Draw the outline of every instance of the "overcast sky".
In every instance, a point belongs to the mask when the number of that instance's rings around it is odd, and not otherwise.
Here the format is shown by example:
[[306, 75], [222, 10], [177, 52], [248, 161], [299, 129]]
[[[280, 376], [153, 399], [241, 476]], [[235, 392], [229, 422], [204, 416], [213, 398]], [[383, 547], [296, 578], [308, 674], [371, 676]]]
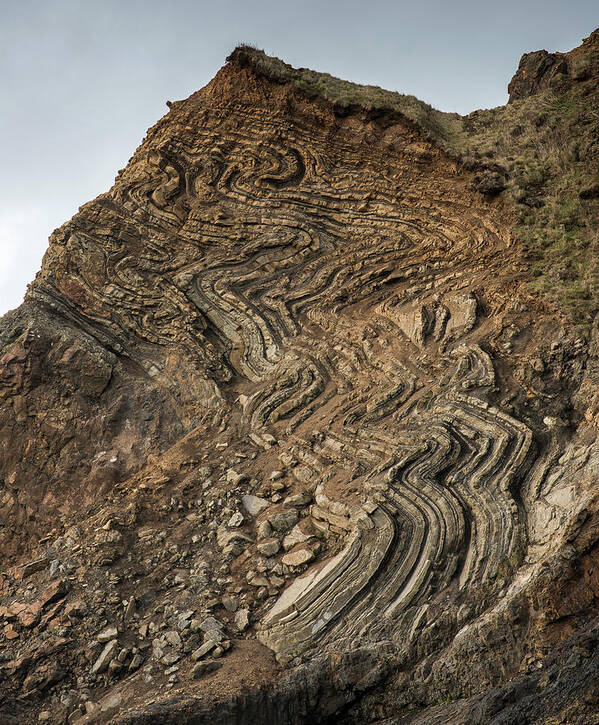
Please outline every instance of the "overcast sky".
[[0, 314], [18, 305], [40, 265], [50, 232], [72, 216], [80, 205], [108, 189], [145, 134], [146, 129], [167, 111], [164, 101], [182, 99], [209, 82], [234, 46], [241, 42], [251, 43], [295, 65], [326, 71], [343, 78], [416, 95], [440, 109], [462, 113], [507, 102], [506, 87], [522, 53], [542, 48], [567, 51], [599, 25], [599, 0], [311, 0], [93, 0], [0, 0]]

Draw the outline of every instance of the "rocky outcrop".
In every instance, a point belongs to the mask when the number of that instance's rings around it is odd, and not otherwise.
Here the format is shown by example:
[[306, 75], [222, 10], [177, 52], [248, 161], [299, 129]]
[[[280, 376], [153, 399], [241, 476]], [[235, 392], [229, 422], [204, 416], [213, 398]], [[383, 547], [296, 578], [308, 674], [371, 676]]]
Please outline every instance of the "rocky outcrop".
[[[345, 722], [473, 722], [477, 711], [499, 717], [508, 691], [532, 697], [524, 710], [543, 723], [539, 689], [546, 673], [560, 708], [586, 707], [561, 669], [565, 643], [593, 632], [598, 584], [593, 573], [597, 540], [596, 345], [578, 330], [568, 328], [528, 287], [523, 250], [513, 236], [510, 209], [442, 148], [409, 113], [332, 102], [269, 70], [272, 59], [247, 49], [234, 54], [209, 85], [171, 108], [148, 134], [110, 191], [89, 203], [52, 236], [43, 265], [22, 307], [0, 322], [0, 543], [5, 562], [0, 588], [2, 713], [6, 720], [53, 722]], [[589, 634], [585, 682], [595, 673], [594, 636]]]
[[557, 92], [565, 90], [574, 83], [584, 81], [596, 76], [599, 69], [599, 31], [595, 30], [590, 36], [584, 39], [582, 46], [569, 53], [550, 53], [545, 50], [541, 50], [523, 55], [516, 73], [510, 82], [508, 89], [510, 102], [522, 99], [546, 89], [552, 89]]

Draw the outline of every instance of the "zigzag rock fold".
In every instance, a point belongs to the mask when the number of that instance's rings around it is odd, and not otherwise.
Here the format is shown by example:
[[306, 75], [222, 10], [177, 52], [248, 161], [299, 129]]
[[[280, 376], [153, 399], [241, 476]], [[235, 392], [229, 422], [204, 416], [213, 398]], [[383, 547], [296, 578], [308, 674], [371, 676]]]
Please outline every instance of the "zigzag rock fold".
[[556, 713], [579, 712], [564, 680], [562, 642], [577, 636], [587, 651], [581, 683], [592, 681], [597, 524], [594, 359], [585, 338], [561, 323], [526, 286], [524, 261], [507, 204], [477, 191], [474, 176], [404, 113], [333, 104], [284, 79], [267, 77], [243, 50], [236, 51], [210, 84], [171, 109], [150, 131], [110, 190], [85, 206], [52, 236], [42, 267], [22, 306], [0, 321], [0, 544], [4, 560], [0, 583], [0, 709], [2, 722], [235, 723], [495, 722], [505, 684], [518, 676], [534, 717], [497, 722], [547, 722], [539, 700], [543, 672]]

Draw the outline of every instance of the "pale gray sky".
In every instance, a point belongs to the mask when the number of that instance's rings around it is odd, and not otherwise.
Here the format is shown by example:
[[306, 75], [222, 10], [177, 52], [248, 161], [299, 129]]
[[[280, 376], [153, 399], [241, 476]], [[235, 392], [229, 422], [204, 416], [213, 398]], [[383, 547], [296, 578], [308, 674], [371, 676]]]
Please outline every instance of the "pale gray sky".
[[209, 82], [234, 46], [247, 41], [295, 65], [326, 71], [349, 80], [413, 94], [443, 110], [466, 113], [477, 108], [500, 105], [507, 100], [506, 87], [522, 53], [542, 48], [565, 51], [575, 46], [599, 24], [598, 0], [293, 0], [44, 0], [0, 0], [0, 311], [0, 315], [21, 303], [26, 286], [39, 269], [49, 233], [73, 215], [79, 206], [110, 187], [118, 169], [123, 167], [145, 134], [146, 129], [167, 111], [164, 101], [181, 99]]

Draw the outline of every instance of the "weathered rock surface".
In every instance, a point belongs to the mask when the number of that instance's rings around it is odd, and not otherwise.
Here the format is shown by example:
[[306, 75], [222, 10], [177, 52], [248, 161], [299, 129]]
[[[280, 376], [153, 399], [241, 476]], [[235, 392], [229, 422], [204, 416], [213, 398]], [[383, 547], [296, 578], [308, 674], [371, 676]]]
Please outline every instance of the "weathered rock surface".
[[[432, 136], [400, 112], [331, 103], [266, 70], [268, 58], [240, 49], [207, 87], [178, 103], [152, 128], [110, 191], [87, 204], [52, 236], [44, 263], [22, 306], [0, 320], [0, 718], [7, 722], [220, 723], [351, 723], [590, 722], [599, 709], [597, 603], [599, 596], [599, 374], [597, 332], [568, 327], [527, 285], [526, 268], [498, 177], [485, 184], [441, 149]], [[581, 54], [527, 56], [509, 89], [515, 101], [560, 75], [594, 74], [595, 32]]]
[[584, 39], [582, 46], [568, 53], [550, 53], [544, 50], [523, 54], [518, 69], [508, 87], [511, 102], [525, 98], [542, 90], [550, 88], [557, 91], [563, 90], [573, 83], [583, 81], [595, 77], [599, 71], [599, 30], [595, 30], [590, 36]]

